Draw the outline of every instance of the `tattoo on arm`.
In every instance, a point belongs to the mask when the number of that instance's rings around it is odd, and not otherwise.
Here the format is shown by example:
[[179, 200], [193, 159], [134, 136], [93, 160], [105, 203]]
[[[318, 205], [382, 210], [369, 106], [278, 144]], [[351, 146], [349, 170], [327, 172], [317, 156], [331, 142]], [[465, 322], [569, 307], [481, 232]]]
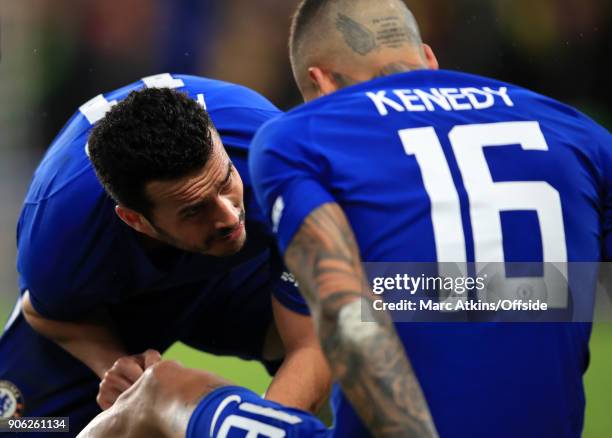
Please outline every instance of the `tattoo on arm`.
[[[309, 215], [291, 243], [285, 255], [286, 264], [296, 277], [312, 311], [322, 346], [335, 378], [341, 383], [344, 392], [372, 434], [377, 437], [437, 437], [435, 428], [419, 384], [388, 314], [372, 311], [369, 285], [362, 268], [359, 251], [352, 231], [339, 205], [330, 203], [322, 206]], [[371, 312], [367, 319], [374, 322], [364, 322], [361, 312]]]

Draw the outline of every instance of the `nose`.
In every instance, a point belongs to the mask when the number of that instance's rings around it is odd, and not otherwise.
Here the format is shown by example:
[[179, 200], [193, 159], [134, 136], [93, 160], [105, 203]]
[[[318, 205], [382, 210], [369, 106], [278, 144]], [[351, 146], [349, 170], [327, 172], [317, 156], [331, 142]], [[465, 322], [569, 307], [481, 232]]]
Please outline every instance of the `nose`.
[[215, 211], [214, 225], [216, 230], [227, 228], [232, 228], [236, 226], [240, 219], [240, 213], [239, 208], [237, 208], [232, 200], [226, 196], [218, 196]]

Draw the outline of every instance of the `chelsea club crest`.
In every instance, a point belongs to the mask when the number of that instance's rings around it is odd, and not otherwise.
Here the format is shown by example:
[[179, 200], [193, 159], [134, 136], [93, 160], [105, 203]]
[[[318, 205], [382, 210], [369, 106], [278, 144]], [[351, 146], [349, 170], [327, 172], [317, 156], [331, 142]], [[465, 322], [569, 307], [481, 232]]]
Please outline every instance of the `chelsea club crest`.
[[0, 380], [0, 420], [5, 419], [19, 417], [23, 416], [24, 406], [24, 401], [20, 390], [12, 383], [6, 380]]

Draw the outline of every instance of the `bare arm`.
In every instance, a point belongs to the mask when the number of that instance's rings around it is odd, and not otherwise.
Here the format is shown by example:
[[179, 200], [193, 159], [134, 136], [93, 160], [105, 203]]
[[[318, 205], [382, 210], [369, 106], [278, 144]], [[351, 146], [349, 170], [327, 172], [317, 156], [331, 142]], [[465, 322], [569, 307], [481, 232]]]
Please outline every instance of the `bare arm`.
[[327, 399], [331, 384], [331, 374], [317, 338], [312, 320], [309, 316], [301, 315], [290, 310], [273, 298], [273, 308], [276, 324], [286, 352], [284, 361], [277, 373], [266, 393], [267, 399], [292, 407], [316, 413]]
[[23, 296], [23, 313], [26, 320], [35, 331], [59, 345], [90, 368], [98, 377], [103, 378], [104, 374], [113, 364], [119, 358], [128, 354], [124, 347], [109, 327], [110, 325], [102, 315], [96, 315], [86, 320], [76, 322], [58, 321], [45, 318], [38, 313], [32, 305], [28, 291]]
[[392, 322], [386, 313], [378, 312], [373, 314], [374, 322], [363, 322], [361, 318], [362, 301], [368, 299], [369, 285], [362, 268], [359, 252], [352, 230], [344, 214], [338, 205], [329, 203], [320, 207], [308, 216], [285, 253], [285, 263], [296, 277], [311, 309], [323, 350], [330, 364], [333, 376], [340, 382], [344, 392], [368, 429], [376, 437], [408, 436], [413, 437], [435, 437], [437, 433], [419, 384], [396, 333]]
[[113, 406], [96, 417], [79, 433], [78, 438], [106, 438], [111, 437], [134, 438], [176, 438], [185, 437], [190, 417], [201, 399], [217, 388], [231, 384], [218, 376], [202, 371], [185, 368], [176, 362], [162, 361], [152, 366], [127, 390], [121, 395]]
[[57, 344], [86, 365], [101, 379], [100, 389], [96, 399], [101, 409], [108, 409], [122, 393], [126, 390], [141, 376], [145, 369], [162, 359], [160, 353], [154, 350], [148, 350], [141, 354], [130, 355], [112, 329], [112, 324], [109, 318], [102, 313], [92, 315], [88, 318], [75, 322], [51, 320], [43, 317], [33, 308], [28, 291], [23, 296], [23, 313], [26, 320], [34, 330]]

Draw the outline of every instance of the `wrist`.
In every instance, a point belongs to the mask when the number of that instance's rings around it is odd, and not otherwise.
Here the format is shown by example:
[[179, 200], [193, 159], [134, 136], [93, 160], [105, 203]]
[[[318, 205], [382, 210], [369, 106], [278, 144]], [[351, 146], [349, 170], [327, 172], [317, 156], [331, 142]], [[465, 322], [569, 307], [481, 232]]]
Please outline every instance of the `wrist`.
[[103, 379], [105, 374], [115, 363], [119, 358], [130, 355], [126, 351], [120, 350], [115, 350], [111, 351], [108, 351], [103, 354], [98, 355], [97, 360], [92, 364], [91, 369], [99, 378], [101, 380]]

